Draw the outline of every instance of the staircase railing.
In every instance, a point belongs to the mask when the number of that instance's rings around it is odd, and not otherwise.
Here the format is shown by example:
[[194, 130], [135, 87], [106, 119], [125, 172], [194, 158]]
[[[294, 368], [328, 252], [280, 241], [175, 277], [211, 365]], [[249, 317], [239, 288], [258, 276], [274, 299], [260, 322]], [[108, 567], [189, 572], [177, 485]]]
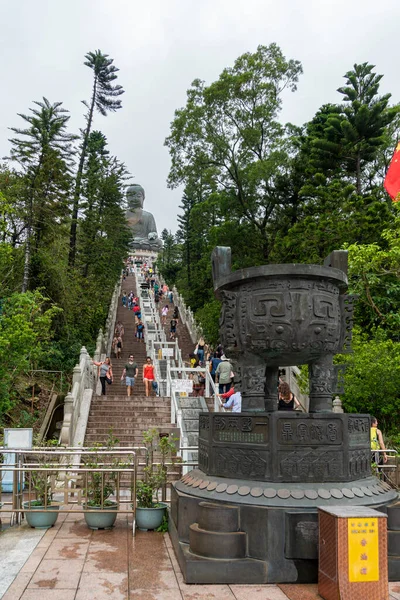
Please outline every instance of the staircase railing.
[[[64, 403], [64, 416], [60, 436], [60, 444], [67, 446], [83, 444], [89, 413], [92, 396], [96, 388], [98, 376], [97, 369], [93, 368], [92, 361], [85, 347], [81, 347], [79, 362], [74, 368], [73, 373], [72, 388], [66, 396]], [[115, 287], [111, 300], [104, 331], [100, 328], [96, 343], [96, 347], [93, 360], [98, 361], [110, 354], [116, 318], [119, 297], [121, 289], [122, 276]]]
[[192, 343], [197, 343], [198, 339], [203, 335], [203, 331], [201, 325], [197, 323], [194, 315], [190, 307], [187, 307], [185, 302], [183, 298], [179, 293], [175, 286], [174, 286], [172, 291], [174, 296], [174, 304], [178, 307], [179, 313], [180, 318], [183, 324], [187, 326]]

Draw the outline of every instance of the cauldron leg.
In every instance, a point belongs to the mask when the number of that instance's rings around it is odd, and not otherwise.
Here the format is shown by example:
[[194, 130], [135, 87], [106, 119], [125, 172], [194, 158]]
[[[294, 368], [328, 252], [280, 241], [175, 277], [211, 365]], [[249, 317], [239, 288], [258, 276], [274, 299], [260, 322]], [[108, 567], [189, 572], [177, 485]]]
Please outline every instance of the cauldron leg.
[[277, 388], [278, 384], [278, 377], [279, 369], [276, 367], [266, 367], [265, 393], [265, 412], [273, 412], [277, 410], [278, 406], [278, 392]]
[[335, 382], [335, 373], [333, 365], [333, 355], [328, 355], [312, 362], [309, 366], [310, 401], [309, 413], [320, 412], [332, 412], [333, 407], [332, 402], [333, 390]]
[[250, 411], [259, 412], [265, 412], [264, 398], [265, 392], [265, 375], [266, 369], [264, 360], [256, 355], [250, 354], [243, 354], [238, 360], [238, 369], [241, 382], [242, 404], [242, 412]]

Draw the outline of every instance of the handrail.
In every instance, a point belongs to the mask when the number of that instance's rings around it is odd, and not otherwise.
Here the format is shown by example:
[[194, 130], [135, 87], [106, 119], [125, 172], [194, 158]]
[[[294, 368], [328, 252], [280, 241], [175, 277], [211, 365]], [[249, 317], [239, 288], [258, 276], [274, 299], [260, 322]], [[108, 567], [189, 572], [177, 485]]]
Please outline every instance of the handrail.
[[[97, 370], [93, 369], [92, 361], [84, 345], [80, 352], [79, 363], [73, 368], [73, 376], [72, 387], [66, 396], [64, 402], [64, 417], [60, 435], [60, 443], [67, 446], [72, 445], [78, 428], [78, 419], [82, 424], [81, 431], [86, 430], [88, 415], [88, 410], [82, 410], [82, 406], [90, 405], [92, 396], [95, 391], [98, 377]], [[96, 347], [94, 355], [94, 359], [97, 363], [105, 354], [110, 354], [116, 318], [118, 303], [122, 280], [122, 274], [114, 288], [106, 321], [104, 331], [100, 328], [96, 343]]]
[[[206, 369], [206, 397], [213, 397], [214, 401], [214, 412], [227, 412], [225, 408], [221, 403], [218, 397], [218, 394], [216, 386], [211, 376], [209, 369]], [[209, 391], [211, 387], [212, 392]]]

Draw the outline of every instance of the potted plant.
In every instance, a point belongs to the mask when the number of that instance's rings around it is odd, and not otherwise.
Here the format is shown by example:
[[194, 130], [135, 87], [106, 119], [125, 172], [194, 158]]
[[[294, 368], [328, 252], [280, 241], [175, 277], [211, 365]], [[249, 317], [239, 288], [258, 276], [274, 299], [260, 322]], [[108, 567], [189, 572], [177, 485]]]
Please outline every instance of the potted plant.
[[[55, 480], [58, 474], [57, 466], [59, 461], [58, 457], [49, 457], [49, 451], [43, 450], [43, 454], [30, 455], [37, 461], [38, 469], [33, 468], [28, 474], [28, 484], [30, 489], [34, 492], [35, 498], [23, 502], [23, 508], [29, 512], [25, 512], [26, 520], [31, 527], [41, 529], [47, 529], [53, 526], [57, 520], [58, 514], [59, 504], [53, 501], [53, 488]], [[40, 445], [47, 447], [53, 447], [58, 445], [57, 440], [50, 440]]]
[[[113, 527], [117, 516], [118, 506], [118, 501], [110, 499], [115, 493], [118, 475], [115, 469], [121, 468], [126, 464], [113, 454], [112, 451], [119, 442], [113, 435], [111, 429], [106, 445], [97, 444], [90, 450], [90, 454], [83, 458], [83, 462], [85, 467], [93, 470], [86, 473], [85, 486], [85, 492], [86, 502], [84, 506], [85, 510], [84, 516], [86, 523], [90, 529], [109, 529]], [[105, 449], [109, 450], [110, 454], [99, 453]]]
[[[136, 523], [139, 529], [143, 530], [156, 529], [160, 528], [161, 524], [166, 522], [166, 511], [167, 505], [163, 502], [159, 500], [159, 492], [162, 491], [162, 500], [164, 500], [166, 495], [167, 473], [167, 460], [176, 461], [176, 447], [175, 442], [179, 439], [171, 435], [160, 435], [158, 428], [151, 428], [143, 433], [143, 441], [147, 449], [146, 460], [146, 465], [144, 469], [144, 479], [137, 482], [136, 495], [137, 500], [136, 515]], [[161, 461], [155, 465], [153, 459], [155, 450], [159, 452], [161, 456]]]

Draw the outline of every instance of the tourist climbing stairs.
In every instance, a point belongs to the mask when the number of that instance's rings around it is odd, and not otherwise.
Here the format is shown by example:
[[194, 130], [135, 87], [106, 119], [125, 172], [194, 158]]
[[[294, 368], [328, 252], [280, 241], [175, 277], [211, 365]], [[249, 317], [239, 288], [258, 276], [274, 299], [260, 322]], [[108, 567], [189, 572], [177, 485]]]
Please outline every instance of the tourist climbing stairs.
[[[122, 283], [120, 299], [115, 322], [121, 321], [124, 327], [123, 345], [122, 354], [120, 360], [111, 355], [114, 382], [106, 386], [106, 396], [93, 395], [85, 437], [85, 446], [91, 447], [95, 444], [107, 444], [110, 434], [118, 440], [118, 447], [143, 447], [143, 432], [153, 427], [157, 427], [162, 433], [175, 431], [176, 427], [171, 424], [171, 406], [169, 398], [155, 396], [155, 392], [151, 390], [151, 396], [146, 397], [142, 373], [143, 365], [146, 358], [146, 345], [135, 337], [136, 328], [133, 310], [123, 307], [121, 298], [124, 292], [128, 295], [131, 290], [136, 294], [136, 281], [134, 275], [129, 275]], [[131, 394], [128, 398], [125, 380], [121, 381], [123, 370], [131, 353], [136, 361], [139, 371]], [[177, 467], [172, 470], [171, 480], [178, 478], [181, 470]], [[141, 463], [145, 462], [142, 454]], [[156, 453], [155, 460], [159, 458]]]

